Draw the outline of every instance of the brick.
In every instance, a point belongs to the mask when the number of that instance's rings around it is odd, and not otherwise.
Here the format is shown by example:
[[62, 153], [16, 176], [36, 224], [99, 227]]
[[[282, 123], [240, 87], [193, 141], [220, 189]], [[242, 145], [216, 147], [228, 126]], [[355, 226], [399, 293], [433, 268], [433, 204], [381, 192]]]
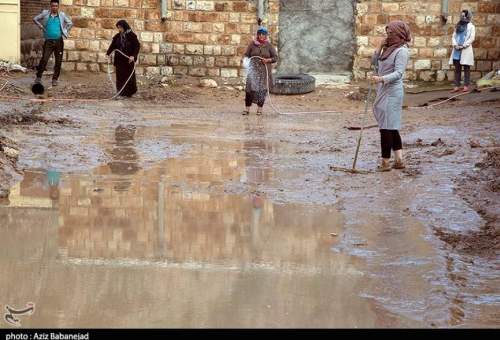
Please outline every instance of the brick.
[[392, 13], [399, 11], [399, 4], [397, 3], [382, 3], [382, 12], [389, 14]]
[[91, 72], [99, 72], [99, 64], [97, 63], [90, 63], [88, 66], [88, 70]]
[[114, 0], [114, 6], [121, 7], [129, 7], [129, 0]]
[[218, 68], [209, 68], [207, 71], [207, 75], [211, 77], [219, 77], [220, 75], [220, 69]]
[[163, 42], [161, 43], [160, 44], [160, 53], [173, 53], [174, 44], [168, 43]]
[[[95, 16], [95, 10], [94, 8], [86, 7], [82, 7], [81, 10], [81, 16], [85, 18], [94, 18]], [[78, 64], [77, 67], [78, 69]]]
[[87, 71], [87, 64], [85, 63], [77, 63], [76, 66], [76, 70], [79, 71]]
[[75, 41], [73, 40], [67, 39], [66, 41], [65, 39], [64, 45], [65, 49], [70, 50], [76, 49], [75, 48]]
[[441, 61], [439, 60], [435, 60], [431, 61], [431, 69], [434, 70], [440, 70], [441, 68]]
[[422, 37], [415, 37], [413, 41], [413, 45], [416, 47], [426, 47], [426, 38]]
[[74, 71], [76, 67], [76, 64], [73, 62], [63, 62], [61, 67], [63, 71]]
[[223, 67], [228, 66], [228, 58], [226, 57], [219, 56], [215, 57], [215, 66], [219, 67]]
[[202, 45], [195, 45], [190, 44], [186, 45], [186, 53], [189, 54], [193, 54], [202, 55], [204, 50], [204, 46]]
[[181, 44], [174, 44], [173, 47], [173, 53], [178, 54], [184, 54], [185, 50], [185, 45]]
[[168, 56], [166, 62], [167, 65], [171, 66], [175, 66], [180, 64], [180, 61], [178, 57], [174, 56]]
[[222, 49], [222, 54], [226, 56], [230, 56], [235, 55], [236, 50], [235, 47], [231, 46], [223, 46]]
[[205, 58], [202, 56], [195, 56], [193, 59], [193, 65], [196, 66], [200, 66], [205, 64]]
[[141, 54], [139, 58], [141, 64], [146, 65], [155, 65], [157, 64], [157, 60], [156, 55], [148, 54], [149, 55]]
[[100, 0], [87, 0], [87, 6], [98, 7], [100, 6]]
[[202, 52], [206, 55], [213, 55], [213, 49], [214, 47], [209, 45], [205, 45], [207, 46], [204, 46], [204, 52]]
[[476, 70], [481, 71], [491, 71], [492, 69], [492, 63], [491, 61], [479, 60], [481, 61], [477, 61], [476, 66]]
[[441, 45], [441, 38], [439, 37], [431, 37], [428, 39], [427, 46], [430, 47], [436, 47]]
[[89, 41], [87, 40], [76, 40], [75, 43], [76, 46], [74, 47], [78, 50], [87, 50], [89, 47]]
[[238, 77], [238, 71], [237, 69], [223, 68], [221, 70], [221, 77], [226, 78], [234, 78]]
[[153, 40], [155, 43], [159, 43], [163, 41], [164, 34], [162, 33], [156, 32], [155, 34], [154, 32]]
[[68, 51], [67, 55], [67, 59], [65, 60], [72, 61], [78, 61], [80, 58], [80, 52], [76, 51]]
[[430, 69], [431, 67], [431, 61], [427, 59], [422, 59], [420, 60], [416, 60], [415, 63], [415, 70], [421, 70]]
[[241, 21], [241, 17], [240, 13], [230, 13], [229, 15], [229, 19], [228, 21], [232, 23], [237, 23]]
[[160, 73], [160, 67], [156, 66], [150, 66], [145, 68], [145, 72], [146, 74], [155, 75], [159, 75]]
[[158, 54], [159, 52], [160, 54], [160, 44], [158, 43], [153, 43], [152, 46], [152, 53]]
[[188, 68], [184, 66], [177, 66], [173, 68], [175, 76], [176, 75], [187, 75], [188, 72]]
[[186, 8], [186, 1], [184, 0], [177, 0], [173, 1], [173, 7], [175, 10], [184, 9]]
[[434, 56], [437, 57], [446, 57], [444, 56], [448, 55], [448, 49], [446, 48], [439, 48], [434, 50]]
[[160, 74], [163, 75], [173, 75], [173, 68], [168, 66], [161, 66], [160, 69]]
[[225, 24], [223, 23], [214, 23], [212, 28], [213, 32], [224, 33], [225, 31]]
[[241, 42], [241, 36], [236, 34], [232, 34], [234, 35], [231, 35], [231, 44], [235, 45], [239, 45]]
[[154, 40], [154, 36], [152, 32], [141, 32], [141, 40], [147, 42], [153, 42]]
[[208, 67], [214, 67], [215, 65], [215, 57], [206, 57], [205, 61], [205, 65]]
[[97, 40], [93, 40], [89, 42], [89, 50], [92, 51], [99, 51], [100, 49], [100, 42]]
[[357, 45], [360, 46], [366, 46], [364, 47], [368, 46], [368, 41], [369, 41], [367, 36], [357, 36], [356, 39], [357, 41]]
[[196, 9], [202, 11], [214, 11], [215, 7], [215, 5], [213, 1], [197, 1], [196, 4]]
[[248, 7], [248, 3], [244, 1], [236, 1], [232, 3], [232, 10], [235, 12], [246, 12], [249, 10]]
[[214, 46], [213, 49], [213, 54], [217, 56], [218, 56], [222, 54], [222, 47], [220, 46]]
[[193, 58], [190, 56], [181, 56], [179, 59], [179, 64], [185, 66], [193, 65]]

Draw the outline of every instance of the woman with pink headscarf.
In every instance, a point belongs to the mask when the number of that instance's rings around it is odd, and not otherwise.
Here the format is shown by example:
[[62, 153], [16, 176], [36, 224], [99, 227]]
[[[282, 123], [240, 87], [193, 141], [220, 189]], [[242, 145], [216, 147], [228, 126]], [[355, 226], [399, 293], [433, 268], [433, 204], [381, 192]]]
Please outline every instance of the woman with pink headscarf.
[[[374, 60], [378, 65], [378, 74], [369, 78], [377, 84], [377, 96], [374, 103], [373, 110], [374, 114], [379, 126], [381, 137], [382, 162], [377, 169], [379, 171], [389, 171], [393, 168], [396, 169], [404, 169], [405, 167], [403, 160], [402, 149], [402, 141], [399, 132], [401, 125], [401, 117], [404, 93], [403, 82], [404, 73], [407, 66], [409, 55], [408, 44], [411, 40], [411, 35], [409, 27], [404, 21], [392, 21], [386, 28], [387, 37], [375, 55]], [[391, 154], [391, 150], [394, 151], [395, 159], [392, 168], [390, 163]]]

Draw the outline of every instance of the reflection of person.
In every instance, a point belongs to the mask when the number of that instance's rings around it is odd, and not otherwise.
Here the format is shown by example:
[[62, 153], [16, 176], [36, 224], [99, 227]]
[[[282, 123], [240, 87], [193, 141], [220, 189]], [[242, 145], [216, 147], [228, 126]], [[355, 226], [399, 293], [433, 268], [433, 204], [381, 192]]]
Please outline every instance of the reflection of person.
[[464, 85], [463, 92], [468, 92], [470, 83], [470, 67], [474, 65], [474, 59], [472, 43], [474, 42], [475, 36], [475, 27], [471, 22], [471, 13], [467, 10], [463, 10], [459, 21], [456, 26], [455, 30], [452, 37], [452, 45], [453, 47], [449, 62], [450, 65], [453, 64], [455, 69], [455, 76], [454, 78], [455, 86], [452, 92], [456, 92], [460, 91], [462, 67], [464, 71]]
[[249, 74], [247, 77], [246, 85], [245, 110], [243, 111], [243, 115], [248, 115], [253, 102], [258, 105], [257, 113], [258, 115], [262, 114], [262, 111], [269, 87], [272, 83], [272, 64], [277, 62], [277, 54], [275, 49], [269, 41], [268, 38], [269, 33], [267, 29], [263, 27], [259, 27], [256, 38], [248, 46], [244, 56], [247, 58], [256, 57], [261, 57], [251, 59], [249, 65]]
[[[118, 50], [124, 53], [127, 57], [119, 52], [115, 52], [114, 57], [114, 64], [116, 72], [116, 83], [117, 91], [123, 90], [119, 94], [119, 98], [130, 97], [137, 92], [136, 76], [134, 69], [134, 64], [137, 60], [140, 48], [140, 44], [136, 35], [132, 30], [128, 23], [124, 20], [121, 20], [116, 23], [119, 33], [114, 36], [106, 54], [109, 56], [114, 50]], [[131, 75], [131, 77], [127, 84], [125, 84]]]
[[59, 183], [60, 173], [56, 170], [49, 170], [47, 173], [48, 182], [49, 188], [49, 195], [52, 200], [58, 200], [59, 196]]
[[[115, 139], [116, 143], [115, 146], [111, 152], [112, 161], [108, 164], [113, 174], [122, 175], [131, 175], [136, 173], [140, 168], [138, 164], [138, 156], [133, 143], [134, 137], [136, 130], [135, 126], [127, 126], [127, 127], [120, 125], [115, 130]], [[129, 181], [121, 179], [115, 187], [115, 190], [120, 191], [126, 190], [130, 185]]]
[[59, 10], [59, 0], [50, 0], [50, 10], [43, 10], [40, 14], [33, 18], [33, 22], [44, 32], [44, 37], [43, 54], [38, 66], [35, 83], [41, 83], [43, 73], [52, 54], [53, 53], [55, 57], [55, 63], [52, 81], [52, 86], [57, 86], [60, 73], [63, 56], [64, 46], [63, 38], [68, 38], [71, 29], [73, 24], [70, 18], [63, 12]]
[[370, 77], [370, 80], [377, 83], [377, 95], [373, 107], [374, 114], [379, 126], [381, 137], [382, 161], [380, 166], [378, 166], [378, 171], [391, 171], [390, 165], [391, 149], [395, 154], [395, 161], [393, 165], [394, 169], [402, 169], [406, 167], [403, 162], [402, 147], [402, 141], [399, 132], [401, 124], [401, 117], [404, 93], [403, 80], [403, 76], [407, 65], [409, 52], [407, 44], [411, 41], [411, 33], [408, 25], [402, 21], [392, 21], [386, 28], [387, 37], [380, 48], [376, 53], [375, 59], [377, 59], [378, 67], [378, 75]]

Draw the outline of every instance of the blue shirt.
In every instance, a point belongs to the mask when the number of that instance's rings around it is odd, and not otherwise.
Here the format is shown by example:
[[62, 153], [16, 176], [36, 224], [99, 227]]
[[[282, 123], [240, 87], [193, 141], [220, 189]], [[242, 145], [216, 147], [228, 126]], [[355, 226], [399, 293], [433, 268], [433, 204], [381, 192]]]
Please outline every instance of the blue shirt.
[[[465, 31], [456, 34], [456, 41], [459, 46], [461, 46], [463, 45], [465, 41], [466, 35], [467, 30], [463, 30]], [[461, 58], [461, 54], [462, 50], [460, 50], [454, 49], [453, 54], [453, 59], [456, 60], [460, 60]]]
[[49, 15], [49, 16], [46, 27], [45, 35], [45, 39], [54, 40], [56, 40], [61, 39], [62, 35], [61, 25], [59, 15], [55, 16]]

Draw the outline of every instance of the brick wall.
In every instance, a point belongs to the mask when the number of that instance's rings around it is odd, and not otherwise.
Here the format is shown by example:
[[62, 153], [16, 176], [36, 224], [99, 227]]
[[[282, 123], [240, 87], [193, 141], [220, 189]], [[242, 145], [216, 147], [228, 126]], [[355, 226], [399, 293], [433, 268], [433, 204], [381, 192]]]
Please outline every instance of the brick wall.
[[[66, 42], [65, 62], [63, 66], [65, 70], [92, 71], [104, 70], [106, 61], [105, 52], [113, 35], [117, 32], [115, 26], [117, 20], [124, 18], [128, 21], [138, 35], [142, 45], [139, 65], [137, 70], [138, 74], [148, 73], [157, 74], [185, 74], [195, 76], [204, 76], [233, 78], [241, 76], [240, 62], [246, 46], [250, 42], [257, 27], [256, 1], [214, 1], [170, 0], [168, 4], [168, 17], [163, 22], [160, 17], [160, 1], [156, 0], [62, 0], [63, 9], [72, 17], [75, 25], [70, 38]], [[273, 33], [272, 40], [277, 41], [277, 26], [279, 6], [279, 0], [269, 0], [268, 5], [268, 14], [264, 20]]]
[[49, 7], [49, 0], [21, 0], [21, 63], [26, 66], [31, 67], [35, 66], [41, 56], [43, 43], [43, 35], [32, 21], [32, 18], [41, 12], [41, 10]]
[[[61, 8], [71, 16], [75, 24], [71, 37], [67, 40], [63, 66], [64, 70], [97, 71], [106, 69], [105, 52], [116, 30], [115, 21], [126, 18], [138, 35], [142, 45], [140, 60], [137, 71], [140, 74], [148, 73], [168, 75], [172, 74], [232, 78], [243, 76], [240, 61], [245, 48], [252, 38], [257, 26], [256, 0], [169, 0], [167, 20], [160, 20], [160, 0], [61, 0]], [[451, 47], [451, 35], [462, 8], [472, 9], [474, 15], [473, 20], [477, 30], [477, 38], [474, 44], [476, 60], [471, 76], [478, 78], [498, 64], [500, 53], [500, 5], [498, 0], [479, 0], [471, 1], [449, 0], [449, 16], [446, 25], [441, 22], [441, 0], [413, 1], [399, 0], [359, 0], [357, 4], [356, 29], [357, 48], [354, 57], [353, 75], [357, 79], [364, 79], [370, 66], [370, 56], [384, 35], [385, 24], [394, 19], [402, 19], [409, 22], [414, 39], [411, 44], [411, 57], [406, 76], [409, 80], [453, 80], [453, 75], [448, 64]], [[279, 0], [268, 0], [265, 23], [271, 30], [273, 44], [277, 45], [279, 24]], [[24, 21], [39, 11], [34, 6], [46, 1], [22, 0]]]
[[406, 74], [406, 79], [427, 81], [440, 80], [453, 80], [453, 72], [448, 64], [451, 48], [451, 38], [455, 25], [458, 21], [461, 10], [466, 9], [472, 10], [473, 14], [472, 20], [476, 27], [476, 39], [473, 45], [476, 63], [472, 70], [472, 77], [476, 79], [493, 68], [499, 66], [500, 48], [500, 1], [490, 0], [462, 1], [456, 0], [449, 0], [449, 15], [446, 25], [441, 20], [441, 0], [413, 1], [396, 1], [360, 0], [357, 6], [356, 31], [358, 48], [354, 64], [354, 76], [358, 79], [365, 79], [370, 66], [370, 57], [384, 35], [385, 29], [385, 24], [394, 19], [400, 19], [409, 23], [412, 32], [413, 40], [410, 46], [411, 57]]

